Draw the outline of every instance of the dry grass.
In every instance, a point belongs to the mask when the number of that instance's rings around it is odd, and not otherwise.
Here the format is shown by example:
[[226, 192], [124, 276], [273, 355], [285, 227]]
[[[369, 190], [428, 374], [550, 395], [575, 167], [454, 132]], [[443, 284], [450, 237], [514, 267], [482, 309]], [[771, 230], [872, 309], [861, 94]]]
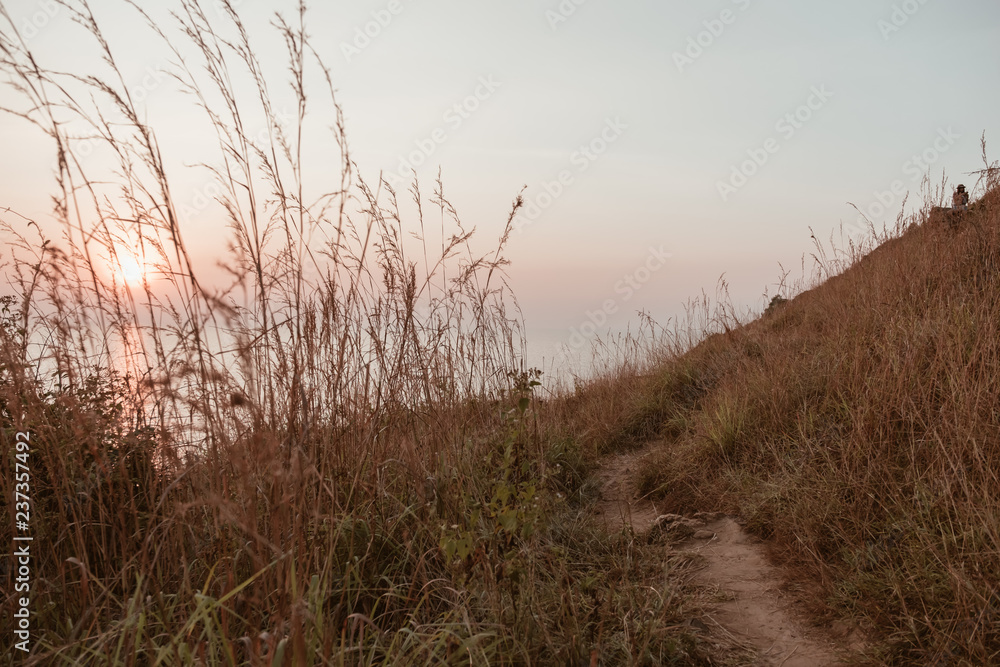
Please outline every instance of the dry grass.
[[[690, 613], [673, 572], [681, 565], [661, 559], [657, 548], [599, 532], [578, 502], [587, 465], [578, 442], [555, 434], [539, 414], [538, 374], [522, 366], [521, 318], [503, 277], [508, 224], [492, 249], [480, 253], [437, 182], [429, 201], [416, 181], [408, 194], [410, 219], [388, 183], [364, 181], [353, 165], [331, 79], [306, 38], [305, 9], [276, 25], [287, 46], [296, 120], [283, 126], [245, 28], [228, 2], [222, 14], [208, 13], [198, 0], [181, 0], [170, 28], [150, 19], [150, 28], [174, 54], [173, 80], [204, 113], [218, 144], [207, 172], [221, 183], [213, 209], [229, 223], [228, 249], [221, 258], [232, 284], [217, 289], [192, 259], [193, 230], [181, 223], [181, 196], [144, 112], [126, 90], [113, 45], [83, 0], [63, 3], [104, 58], [101, 71], [64, 73], [47, 69], [27, 47], [4, 9], [0, 53], [8, 109], [47, 133], [59, 162], [52, 220], [27, 221], [5, 214], [3, 269], [11, 287], [0, 316], [0, 431], [4, 452], [12, 452], [15, 431], [31, 432], [33, 650], [24, 665], [578, 664], [598, 654], [605, 664], [708, 664], [703, 648], [682, 625]], [[302, 158], [308, 131], [327, 125], [334, 160], [311, 173]], [[146, 280], [130, 284], [108, 267], [126, 263], [132, 248], [147, 268]], [[3, 475], [0, 492], [12, 498], [12, 477]], [[78, 149], [84, 140], [96, 154], [85, 160]], [[3, 614], [15, 608], [15, 596], [4, 595]], [[10, 585], [13, 574], [6, 559], [2, 578]], [[247, 128], [266, 126], [264, 142]], [[7, 504], [3, 526], [14, 528]]]
[[[12, 454], [15, 431], [32, 432], [33, 651], [25, 664], [166, 665], [579, 664], [720, 664], [724, 657], [690, 633], [685, 622], [698, 612], [683, 594], [683, 563], [664, 558], [662, 547], [603, 533], [588, 517], [588, 473], [599, 455], [659, 438], [670, 444], [640, 483], [681, 509], [727, 510], [741, 515], [803, 579], [819, 582], [821, 612], [859, 620], [877, 640], [870, 658], [883, 664], [991, 664], [1000, 652], [1000, 522], [1000, 410], [1000, 223], [994, 182], [957, 231], [929, 224], [905, 225], [831, 258], [817, 246], [818, 285], [750, 322], [725, 303], [693, 302], [687, 328], [662, 331], [649, 322], [649, 338], [606, 342], [601, 377], [540, 401], [537, 372], [524, 368], [520, 316], [504, 280], [506, 229], [485, 253], [448, 203], [439, 179], [429, 198], [417, 182], [402, 198], [383, 181], [364, 181], [352, 161], [331, 79], [306, 38], [304, 10], [277, 27], [287, 46], [296, 120], [282, 124], [244, 26], [229, 5], [210, 15], [197, 0], [180, 0], [172, 27], [150, 25], [177, 58], [173, 81], [202, 109], [218, 141], [210, 172], [221, 184], [215, 210], [229, 222], [228, 288], [215, 288], [194, 264], [172, 174], [140, 107], [129, 98], [111, 46], [83, 0], [64, 3], [105, 58], [102, 72], [66, 74], [50, 70], [23, 44], [4, 10], [0, 55], [10, 109], [48, 134], [59, 161], [52, 225], [5, 214], [3, 272], [11, 285], [0, 312], [0, 445]], [[105, 268], [131, 246], [151, 270], [142, 284], [129, 284]], [[325, 125], [333, 161], [310, 173], [302, 148]], [[95, 145], [100, 157], [82, 160], [79, 142]], [[9, 560], [0, 560], [7, 591], [12, 590]], [[12, 498], [12, 476], [3, 475], [0, 492]], [[267, 127], [263, 142], [247, 128]]]
[[[818, 269], [815, 286], [748, 323], [731, 320], [687, 353], [665, 363], [647, 377], [599, 381], [576, 399], [591, 424], [601, 424], [597, 448], [657, 437], [664, 440], [663, 452], [640, 476], [641, 488], [666, 500], [676, 511], [721, 510], [743, 516], [753, 531], [770, 540], [773, 555], [816, 591], [818, 614], [845, 618], [869, 632], [873, 642], [868, 658], [875, 664], [993, 665], [1000, 657], [1000, 515], [1000, 253], [1000, 206], [996, 167], [987, 168], [978, 190], [980, 199], [956, 228], [925, 221], [934, 201], [929, 199], [923, 212], [844, 254], [815, 252]], [[606, 411], [591, 396], [609, 397], [615, 404]]]

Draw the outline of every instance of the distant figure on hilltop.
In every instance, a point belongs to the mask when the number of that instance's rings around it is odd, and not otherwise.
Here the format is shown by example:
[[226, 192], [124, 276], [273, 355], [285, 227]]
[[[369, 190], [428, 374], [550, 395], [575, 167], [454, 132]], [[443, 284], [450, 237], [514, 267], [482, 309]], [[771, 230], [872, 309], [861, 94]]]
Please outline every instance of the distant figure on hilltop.
[[959, 184], [953, 196], [953, 210], [964, 212], [968, 210], [969, 200], [969, 195], [964, 185]]

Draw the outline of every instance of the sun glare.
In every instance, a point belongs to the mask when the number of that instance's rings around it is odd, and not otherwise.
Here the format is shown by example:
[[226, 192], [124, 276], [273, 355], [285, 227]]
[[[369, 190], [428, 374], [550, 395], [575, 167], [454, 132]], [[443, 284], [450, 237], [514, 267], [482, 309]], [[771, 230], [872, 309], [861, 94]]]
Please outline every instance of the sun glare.
[[130, 285], [142, 285], [146, 273], [144, 265], [139, 255], [132, 249], [116, 243], [113, 264], [117, 264], [116, 271], [117, 275], [126, 283]]

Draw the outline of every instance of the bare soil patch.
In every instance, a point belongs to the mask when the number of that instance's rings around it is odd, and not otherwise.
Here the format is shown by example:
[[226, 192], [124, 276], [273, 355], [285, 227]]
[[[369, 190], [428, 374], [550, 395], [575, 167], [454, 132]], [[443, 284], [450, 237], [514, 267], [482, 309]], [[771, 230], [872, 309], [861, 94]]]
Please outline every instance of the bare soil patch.
[[692, 582], [705, 597], [707, 614], [692, 623], [723, 639], [725, 644], [751, 648], [758, 656], [756, 665], [778, 667], [819, 667], [841, 665], [851, 649], [844, 641], [836, 639], [830, 629], [815, 627], [790, 593], [783, 590], [783, 578], [779, 569], [769, 563], [759, 540], [745, 533], [735, 519], [720, 514], [702, 513], [687, 517], [666, 513], [651, 500], [639, 497], [634, 480], [644, 457], [650, 449], [614, 455], [605, 461], [595, 474], [601, 493], [595, 511], [613, 533], [630, 525], [636, 535], [647, 535], [660, 530], [675, 538], [670, 548], [676, 552], [697, 555], [703, 564], [692, 576]]

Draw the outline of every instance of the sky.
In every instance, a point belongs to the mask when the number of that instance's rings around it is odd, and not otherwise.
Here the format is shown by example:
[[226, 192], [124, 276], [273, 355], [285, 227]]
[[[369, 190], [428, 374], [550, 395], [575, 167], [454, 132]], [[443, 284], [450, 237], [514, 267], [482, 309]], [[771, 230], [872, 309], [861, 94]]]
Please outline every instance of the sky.
[[[844, 0], [836, 3], [783, 0], [504, 0], [356, 0], [314, 3], [307, 16], [308, 32], [330, 70], [342, 106], [353, 158], [367, 178], [415, 170], [422, 183], [431, 183], [440, 169], [449, 198], [465, 224], [488, 241], [500, 234], [514, 199], [524, 188], [525, 204], [508, 247], [509, 277], [525, 319], [532, 365], [551, 367], [560, 343], [582, 351], [597, 330], [633, 328], [640, 310], [662, 324], [682, 316], [686, 299], [715, 291], [722, 277], [736, 306], [760, 310], [777, 290], [783, 269], [798, 277], [816, 238], [859, 234], [857, 206], [877, 225], [895, 220], [906, 194], [919, 199], [922, 177], [974, 184], [983, 132], [994, 159], [1000, 135], [1000, 4], [992, 0]], [[195, 162], [183, 150], [197, 150], [198, 139], [186, 131], [190, 110], [163, 81], [167, 58], [132, 11], [118, 0], [94, 0], [91, 4], [122, 55], [129, 86], [142, 91], [151, 121], [178, 165]], [[15, 117], [0, 115], [0, 205], [41, 216], [48, 205], [52, 159], [39, 135]], [[94, 56], [53, 0], [5, 0], [4, 4], [34, 50], [57, 62], [84, 67]], [[278, 81], [284, 76], [284, 47], [270, 25], [276, 11], [293, 16], [292, 2], [235, 0], [259, 48], [258, 56]], [[191, 234], [204, 235], [206, 257], [222, 233], [208, 220], [193, 220]], [[197, 190], [202, 176], [193, 173], [180, 181]], [[155, 14], [164, 3], [138, 2]]]

